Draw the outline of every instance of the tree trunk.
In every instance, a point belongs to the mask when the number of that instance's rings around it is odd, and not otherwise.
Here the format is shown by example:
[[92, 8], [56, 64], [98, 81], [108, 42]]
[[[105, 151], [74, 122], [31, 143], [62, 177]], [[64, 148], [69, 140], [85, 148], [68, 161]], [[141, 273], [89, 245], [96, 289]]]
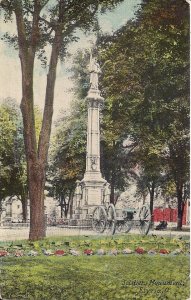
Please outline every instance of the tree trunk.
[[120, 194], [117, 194], [115, 198], [114, 206], [115, 205], [116, 205], [118, 200], [120, 196]]
[[69, 201], [67, 204], [65, 200], [64, 207], [64, 214], [65, 218], [67, 218], [69, 206]]
[[45, 181], [46, 177], [45, 175], [48, 153], [51, 129], [53, 110], [54, 92], [56, 77], [56, 71], [58, 59], [59, 52], [61, 45], [62, 35], [61, 31], [58, 30], [55, 34], [54, 42], [53, 42], [48, 74], [47, 77], [47, 82], [45, 100], [45, 105], [44, 109], [42, 125], [39, 140], [37, 154], [37, 159], [31, 160], [29, 168], [29, 193], [31, 206], [30, 213], [31, 218], [29, 239], [34, 240], [44, 238], [46, 235], [45, 219], [44, 210], [44, 195]]
[[155, 185], [152, 181], [152, 184], [150, 188], [149, 187], [150, 199], [150, 206], [151, 218], [151, 222], [153, 226], [154, 223], [153, 208], [154, 204], [154, 197], [155, 189]]
[[143, 204], [145, 204], [146, 200], [147, 194], [143, 192], [142, 197], [143, 195]]
[[73, 202], [74, 192], [72, 191], [70, 191], [69, 198], [69, 208], [70, 220], [72, 218], [73, 214]]
[[30, 228], [29, 239], [32, 240], [38, 240], [44, 238], [46, 235], [45, 212], [44, 214], [44, 198], [45, 176], [45, 170], [43, 165], [41, 166], [37, 163], [31, 166], [29, 174], [29, 180], [30, 182], [29, 187], [30, 209]]
[[110, 203], [115, 204], [115, 175], [113, 170], [112, 169], [111, 183], [110, 184], [111, 190], [110, 199]]
[[0, 225], [1, 227], [1, 222], [2, 214], [3, 210], [2, 212], [2, 199], [0, 199]]
[[28, 201], [27, 197], [23, 197], [21, 198], [22, 210], [23, 222], [26, 223], [27, 221], [27, 217], [28, 213], [27, 208], [27, 201]]
[[64, 216], [66, 219], [68, 215], [68, 205], [65, 205]]
[[61, 206], [61, 218], [63, 218], [63, 204], [59, 205]]
[[66, 218], [66, 203], [64, 194], [61, 194], [60, 196], [60, 200], [61, 214], [61, 218], [63, 218], [63, 211]]
[[110, 199], [110, 203], [114, 204], [115, 202], [115, 198], [114, 197], [115, 193], [114, 195], [115, 191], [114, 186], [111, 182], [111, 192]]
[[47, 82], [46, 91], [44, 112], [41, 131], [39, 139], [38, 148], [37, 145], [35, 127], [34, 104], [33, 89], [34, 61], [36, 52], [39, 45], [39, 35], [40, 37], [39, 22], [40, 12], [43, 6], [39, 5], [40, 1], [34, 1], [34, 9], [32, 23], [32, 28], [29, 40], [27, 34], [23, 11], [23, 5], [22, 1], [17, 1], [17, 4], [14, 8], [16, 19], [18, 35], [19, 55], [21, 63], [22, 75], [22, 95], [21, 108], [23, 120], [24, 133], [25, 151], [27, 163], [27, 171], [28, 185], [30, 204], [30, 228], [29, 239], [36, 240], [45, 237], [45, 226], [44, 203], [45, 171], [47, 160], [52, 120], [53, 109], [54, 91], [56, 76], [56, 70], [59, 52], [61, 45], [62, 35], [62, 31], [59, 27], [55, 32], [55, 36], [52, 45], [52, 49], [47, 78]]
[[182, 226], [183, 212], [184, 208], [183, 197], [183, 187], [180, 183], [180, 185], [177, 184], [177, 192], [178, 208], [177, 224], [177, 229], [180, 230], [182, 230]]
[[154, 201], [154, 189], [151, 189], [150, 196], [150, 209], [151, 215], [153, 215], [153, 211]]
[[23, 129], [27, 167], [27, 174], [30, 205], [30, 228], [29, 239], [36, 240], [45, 237], [44, 227], [44, 199], [43, 195], [45, 179], [44, 173], [46, 161], [42, 160], [41, 166], [39, 169], [39, 158], [37, 150], [37, 146], [35, 126], [34, 106], [33, 85], [34, 62], [37, 44], [38, 34], [38, 13], [36, 10], [34, 14], [35, 21], [33, 18], [33, 31], [31, 34], [31, 46], [27, 43], [26, 32], [23, 13], [22, 2], [18, 1], [15, 11], [18, 33], [19, 55], [21, 63], [22, 75], [22, 92], [21, 109], [23, 120]]

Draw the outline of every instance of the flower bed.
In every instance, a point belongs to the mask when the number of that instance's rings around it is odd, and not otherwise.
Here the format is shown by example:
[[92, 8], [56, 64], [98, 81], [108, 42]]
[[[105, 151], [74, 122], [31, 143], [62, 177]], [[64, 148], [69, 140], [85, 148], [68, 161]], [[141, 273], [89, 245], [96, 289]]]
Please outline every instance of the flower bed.
[[[100, 249], [96, 251], [94, 251], [91, 249], [86, 249], [82, 251], [84, 255], [90, 256], [95, 255], [101, 256], [104, 255], [113, 255], [115, 256], [119, 254], [126, 255], [133, 254], [137, 254], [141, 255], [145, 254], [152, 255], [180, 255], [182, 254], [189, 255], [189, 252], [183, 252], [182, 250], [178, 249], [175, 250], [171, 252], [169, 250], [165, 249], [161, 249], [157, 251], [155, 249], [151, 249], [147, 251], [143, 248], [141, 247], [137, 247], [134, 251], [128, 248], [125, 248], [125, 249], [121, 251], [116, 249], [111, 249], [107, 251], [103, 250], [105, 249]], [[64, 256], [68, 254], [70, 254], [74, 256], [80, 256], [81, 252], [75, 249], [74, 249], [67, 251], [60, 249], [59, 249], [55, 251], [51, 250], [42, 250], [42, 252], [34, 251], [32, 250], [28, 252], [20, 251], [10, 252], [3, 250], [0, 251], [0, 257], [14, 256], [15, 257], [29, 256], [34, 257], [39, 255], [54, 256]]]
[[189, 241], [185, 240], [180, 240], [176, 238], [170, 239], [162, 237], [155, 238], [157, 237], [125, 238], [115, 238], [108, 238], [94, 239], [87, 238], [79, 239], [75, 239], [69, 238], [66, 240], [62, 239], [58, 240], [49, 240], [49, 239], [41, 241], [32, 242], [8, 243], [0, 244], [0, 257], [5, 257], [10, 256], [14, 257], [31, 256], [63, 256], [67, 255], [78, 256], [83, 255], [90, 256], [95, 255], [99, 256], [106, 255], [110, 255], [114, 256], [121, 255], [127, 255], [131, 254], [142, 255], [189, 255]]

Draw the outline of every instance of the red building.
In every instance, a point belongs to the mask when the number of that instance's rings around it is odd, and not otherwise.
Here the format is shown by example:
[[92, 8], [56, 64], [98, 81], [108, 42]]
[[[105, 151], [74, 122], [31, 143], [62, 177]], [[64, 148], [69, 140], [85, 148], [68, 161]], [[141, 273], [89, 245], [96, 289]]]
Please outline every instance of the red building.
[[[177, 221], [177, 214], [178, 210], [177, 208], [173, 209], [171, 208], [167, 208], [161, 209], [163, 208], [155, 208], [153, 212], [154, 216], [154, 222], [158, 222], [163, 221], [172, 222], [176, 223]], [[189, 201], [187, 201], [184, 208], [183, 217], [183, 225], [188, 225], [190, 221], [190, 217], [189, 210], [190, 209], [189, 205]]]

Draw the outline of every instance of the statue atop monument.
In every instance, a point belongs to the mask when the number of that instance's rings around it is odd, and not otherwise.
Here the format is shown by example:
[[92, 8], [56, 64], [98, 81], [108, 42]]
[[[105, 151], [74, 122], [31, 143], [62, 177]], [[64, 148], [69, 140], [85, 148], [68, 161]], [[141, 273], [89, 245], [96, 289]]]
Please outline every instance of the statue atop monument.
[[89, 67], [90, 75], [90, 89], [98, 90], [98, 74], [102, 73], [101, 72], [101, 70], [99, 64], [98, 65], [97, 61], [95, 57], [92, 57], [92, 52], [90, 55], [90, 63]]

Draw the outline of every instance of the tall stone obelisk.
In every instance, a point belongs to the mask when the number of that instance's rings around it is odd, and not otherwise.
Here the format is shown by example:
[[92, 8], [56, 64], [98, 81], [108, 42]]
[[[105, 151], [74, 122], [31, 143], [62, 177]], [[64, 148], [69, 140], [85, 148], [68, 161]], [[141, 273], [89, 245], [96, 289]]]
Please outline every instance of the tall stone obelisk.
[[106, 184], [106, 180], [102, 178], [100, 167], [100, 110], [103, 104], [104, 98], [100, 96], [100, 91], [98, 85], [98, 77], [101, 72], [100, 68], [95, 58], [94, 59], [91, 54], [90, 61], [90, 88], [88, 94], [86, 98], [88, 109], [87, 139], [86, 160], [86, 169], [83, 180], [81, 182], [83, 192], [82, 195], [81, 207], [82, 209], [82, 218], [84, 218], [88, 215], [90, 215], [94, 207], [103, 203], [103, 192]]

